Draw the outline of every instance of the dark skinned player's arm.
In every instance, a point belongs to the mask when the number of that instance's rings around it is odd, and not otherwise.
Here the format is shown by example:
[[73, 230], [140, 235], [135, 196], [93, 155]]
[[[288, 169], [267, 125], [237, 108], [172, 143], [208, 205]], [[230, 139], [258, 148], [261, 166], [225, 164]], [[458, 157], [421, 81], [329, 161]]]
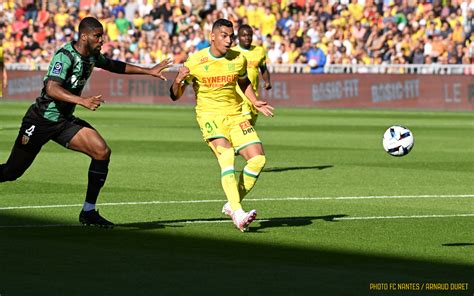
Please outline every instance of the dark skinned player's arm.
[[67, 90], [63, 88], [61, 82], [52, 80], [48, 80], [46, 84], [46, 91], [47, 95], [56, 100], [70, 103], [77, 104], [93, 111], [97, 109], [104, 100], [102, 99], [102, 95], [91, 96], [87, 97], [81, 97], [73, 94]]
[[103, 69], [114, 73], [123, 74], [140, 74], [151, 75], [159, 78], [166, 81], [166, 78], [162, 75], [162, 71], [170, 66], [172, 60], [166, 59], [164, 60], [154, 66], [150, 68], [146, 68], [142, 67], [116, 60], [106, 59], [105, 65], [102, 66]]
[[61, 83], [57, 81], [53, 80], [48, 80], [46, 84], [46, 94], [50, 97], [56, 100], [71, 103], [82, 105], [83, 98], [79, 96], [73, 94], [64, 88], [63, 88]]
[[[48, 80], [46, 84], [46, 91], [47, 95], [56, 100], [76, 104], [83, 105], [84, 98], [73, 94], [64, 88], [62, 87], [62, 83], [58, 81], [52, 80]], [[132, 65], [127, 64], [123, 62], [119, 61], [110, 60], [108, 59], [104, 69], [111, 72], [122, 74], [128, 74], [127, 71], [131, 72], [129, 74], [147, 74], [144, 68], [139, 67]]]

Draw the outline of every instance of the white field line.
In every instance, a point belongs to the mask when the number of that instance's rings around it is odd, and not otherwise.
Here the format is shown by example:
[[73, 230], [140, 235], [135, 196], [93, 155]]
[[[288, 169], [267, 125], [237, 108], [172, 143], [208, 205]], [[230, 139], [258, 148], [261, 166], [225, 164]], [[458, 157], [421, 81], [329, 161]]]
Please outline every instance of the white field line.
[[[294, 197], [272, 198], [244, 199], [246, 202], [277, 201], [308, 201], [331, 200], [352, 200], [375, 199], [403, 199], [432, 198], [474, 198], [474, 194], [466, 194], [462, 195], [410, 195], [388, 196], [351, 196], [329, 197]], [[184, 204], [207, 203], [223, 203], [227, 200], [216, 199], [212, 200], [195, 200], [173, 201], [153, 201], [129, 202], [98, 203], [97, 206], [112, 206], [135, 205], [169, 204]], [[55, 205], [40, 205], [18, 206], [0, 207], [0, 210], [37, 209], [58, 208], [81, 207], [83, 204], [59, 204]]]
[[[398, 216], [383, 216], [351, 217], [341, 217], [339, 218], [335, 217], [331, 220], [369, 220], [392, 219], [413, 219], [436, 218], [445, 218], [468, 217], [474, 217], [474, 213], [467, 214], [433, 215], [420, 215]], [[132, 227], [137, 224], [171, 225], [182, 224], [211, 224], [230, 223], [233, 221], [229, 219], [224, 219], [220, 220], [215, 220], [211, 221], [207, 220], [171, 221], [141, 222], [122, 224], [117, 224], [117, 226], [128, 227]], [[37, 225], [0, 225], [0, 229], [11, 228], [43, 228], [66, 227], [82, 227], [82, 225], [76, 224], [39, 224]], [[278, 222], [305, 221], [309, 219], [305, 218], [290, 218], [268, 219], [258, 219], [254, 222]]]

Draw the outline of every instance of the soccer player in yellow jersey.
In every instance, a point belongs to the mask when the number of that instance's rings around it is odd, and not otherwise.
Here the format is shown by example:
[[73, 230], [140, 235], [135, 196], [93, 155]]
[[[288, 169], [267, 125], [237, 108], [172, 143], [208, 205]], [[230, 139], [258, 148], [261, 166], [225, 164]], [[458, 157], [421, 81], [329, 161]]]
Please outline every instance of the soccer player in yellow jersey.
[[[211, 46], [191, 55], [180, 69], [170, 89], [170, 95], [173, 101], [180, 98], [188, 84], [192, 84], [196, 97], [196, 118], [204, 138], [216, 156], [221, 169], [221, 182], [228, 201], [223, 208], [223, 213], [232, 217], [233, 221], [237, 228], [243, 232], [248, 230], [250, 223], [255, 220], [257, 214], [256, 210], [245, 212], [242, 208], [241, 202], [243, 198], [253, 187], [266, 161], [262, 144], [255, 130], [248, 120], [243, 117], [241, 113], [242, 98], [235, 92], [237, 83], [257, 110], [267, 116], [273, 116], [273, 108], [265, 102], [258, 100], [247, 76], [247, 61], [242, 53], [230, 49], [234, 38], [233, 23], [225, 19], [219, 19], [213, 25], [210, 36]], [[234, 168], [235, 154], [241, 154], [247, 162], [238, 182], [236, 178]]]
[[[253, 35], [253, 29], [248, 25], [241, 25], [238, 31], [238, 36], [239, 44], [231, 49], [241, 52], [247, 60], [247, 65], [248, 77], [252, 85], [254, 92], [258, 99], [259, 69], [265, 82], [264, 88], [269, 91], [272, 88], [270, 79], [270, 75], [266, 65], [266, 53], [264, 47], [252, 45]], [[242, 113], [250, 122], [254, 127], [258, 116], [258, 112], [249, 99], [245, 96], [241, 90], [237, 86], [237, 93], [243, 98]]]

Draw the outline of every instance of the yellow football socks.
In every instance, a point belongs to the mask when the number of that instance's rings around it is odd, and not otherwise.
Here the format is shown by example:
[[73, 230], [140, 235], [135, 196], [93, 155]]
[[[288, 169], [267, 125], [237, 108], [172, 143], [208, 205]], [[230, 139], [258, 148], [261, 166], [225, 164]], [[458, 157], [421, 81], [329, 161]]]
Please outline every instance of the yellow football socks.
[[239, 180], [238, 189], [239, 187], [240, 202], [245, 197], [255, 184], [259, 175], [265, 164], [266, 160], [265, 155], [257, 155], [247, 161], [247, 165], [244, 168], [240, 176]]
[[240, 203], [240, 198], [239, 194], [238, 185], [235, 177], [234, 160], [234, 150], [231, 148], [225, 148], [221, 146], [216, 147], [218, 161], [221, 168], [221, 180], [222, 186], [229, 202], [232, 210], [232, 212], [243, 208]]

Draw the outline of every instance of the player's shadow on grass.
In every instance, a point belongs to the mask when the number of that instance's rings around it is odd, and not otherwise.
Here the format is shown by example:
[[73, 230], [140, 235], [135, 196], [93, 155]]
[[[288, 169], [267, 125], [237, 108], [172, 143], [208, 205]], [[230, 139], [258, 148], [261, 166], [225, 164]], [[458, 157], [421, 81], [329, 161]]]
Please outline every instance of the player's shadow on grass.
[[185, 227], [186, 224], [209, 223], [216, 222], [231, 222], [231, 219], [215, 218], [198, 218], [196, 219], [187, 219], [165, 220], [155, 221], [143, 222], [125, 223], [117, 225], [119, 227], [133, 228], [140, 229], [156, 229], [168, 227]]
[[340, 222], [334, 219], [340, 218], [348, 216], [344, 214], [340, 214], [336, 215], [317, 216], [299, 217], [291, 217], [273, 218], [265, 219], [260, 221], [256, 221], [260, 226], [251, 226], [250, 229], [251, 232], [256, 232], [263, 229], [267, 228], [280, 227], [294, 227], [311, 225], [314, 220], [322, 220], [328, 222]]
[[[299, 217], [285, 217], [264, 219], [255, 221], [250, 228], [251, 233], [262, 229], [274, 227], [289, 227], [304, 226], [312, 224], [314, 220], [321, 220], [329, 222], [339, 222], [334, 219], [345, 217], [348, 215], [342, 214], [336, 215], [317, 216]], [[143, 222], [126, 223], [117, 225], [119, 227], [142, 229], [157, 229], [167, 227], [183, 227], [187, 224], [204, 223], [210, 223], [214, 222], [221, 223], [231, 223], [231, 219], [215, 218], [198, 218], [196, 219], [184, 219], [166, 220]], [[176, 225], [181, 224], [183, 225]]]
[[442, 244], [442, 246], [454, 247], [457, 246], [474, 246], [474, 243], [444, 243], [446, 244]]
[[[323, 220], [329, 222], [339, 222], [333, 219], [345, 217], [348, 215], [342, 214], [338, 215], [317, 216], [301, 217], [288, 217], [264, 219], [255, 221], [250, 228], [250, 232], [255, 232], [262, 229], [273, 227], [287, 227], [304, 226], [312, 224], [314, 220]], [[158, 229], [168, 227], [185, 227], [186, 224], [213, 223], [211, 222], [220, 223], [232, 223], [232, 220], [227, 218], [198, 218], [194, 219], [186, 219], [166, 220], [143, 222], [126, 223], [117, 225], [117, 227], [132, 228], [143, 230], [150, 229]]]
[[309, 170], [314, 169], [321, 170], [334, 167], [332, 166], [334, 165], [322, 165], [318, 166], [305, 166], [285, 167], [273, 167], [265, 168], [264, 167], [263, 172], [279, 172], [295, 170]]
[[[150, 222], [141, 222], [125, 223], [117, 224], [116, 227], [121, 228], [130, 228], [143, 230], [152, 229], [158, 229], [165, 228], [165, 226], [161, 221], [152, 221]], [[174, 226], [177, 227], [182, 227], [181, 225], [179, 226]], [[166, 225], [167, 228], [169, 226], [167, 225]]]

